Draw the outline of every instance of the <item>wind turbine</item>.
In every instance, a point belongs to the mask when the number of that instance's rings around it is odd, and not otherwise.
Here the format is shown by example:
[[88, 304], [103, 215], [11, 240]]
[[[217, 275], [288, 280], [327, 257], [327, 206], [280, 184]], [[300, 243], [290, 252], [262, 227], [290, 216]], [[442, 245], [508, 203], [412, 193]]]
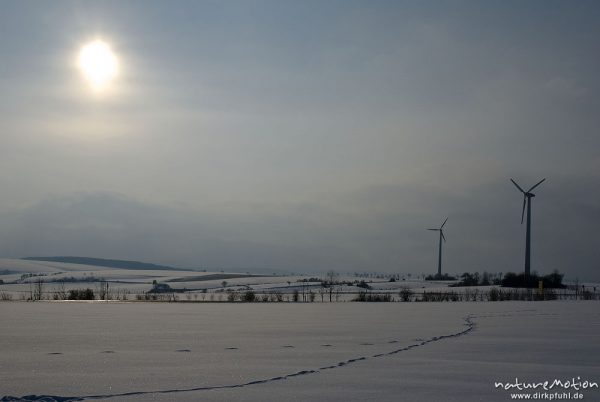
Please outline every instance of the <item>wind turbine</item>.
[[526, 237], [525, 266], [525, 278], [526, 284], [530, 274], [530, 250], [531, 228], [531, 203], [532, 199], [536, 195], [530, 192], [546, 180], [545, 178], [540, 181], [529, 189], [530, 190], [525, 191], [511, 178], [511, 182], [523, 193], [524, 197], [523, 201], [522, 216], [521, 224], [523, 224], [525, 212], [525, 208], [527, 205], [527, 214]]
[[443, 233], [443, 228], [446, 223], [448, 219], [447, 217], [446, 219], [438, 229], [428, 229], [426, 230], [434, 231], [438, 231], [439, 233], [439, 243], [438, 264], [438, 269], [437, 278], [441, 278], [442, 253], [442, 238], [445, 243], [446, 240]]

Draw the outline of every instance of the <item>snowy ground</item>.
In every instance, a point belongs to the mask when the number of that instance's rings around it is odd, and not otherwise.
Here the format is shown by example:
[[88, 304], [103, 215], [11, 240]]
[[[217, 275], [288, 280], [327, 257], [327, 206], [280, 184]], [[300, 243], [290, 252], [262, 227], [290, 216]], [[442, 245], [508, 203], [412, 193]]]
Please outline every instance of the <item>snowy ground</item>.
[[[88, 288], [97, 291], [101, 281], [107, 281], [113, 298], [121, 298], [126, 293], [127, 300], [135, 300], [137, 295], [142, 295], [152, 289], [152, 281], [167, 284], [174, 290], [185, 291], [176, 295], [180, 300], [203, 301], [220, 301], [227, 300], [227, 295], [221, 292], [228, 290], [240, 292], [251, 289], [258, 293], [276, 293], [288, 294], [288, 299], [295, 290], [315, 293], [315, 301], [321, 301], [320, 291], [324, 291], [320, 282], [303, 282], [311, 278], [326, 279], [326, 275], [299, 275], [281, 276], [252, 275], [241, 272], [210, 272], [167, 270], [134, 270], [67, 263], [8, 259], [0, 259], [0, 296], [7, 295], [14, 300], [23, 300], [31, 298], [35, 282], [43, 280], [43, 298], [52, 300], [57, 292], [64, 287], [65, 291]], [[434, 291], [447, 290], [448, 282], [425, 281], [413, 279], [394, 282], [381, 278], [359, 278], [352, 275], [338, 275], [336, 281], [345, 283], [365, 280], [374, 292], [389, 292], [397, 296], [399, 291], [406, 286], [418, 292], [423, 290]], [[335, 299], [340, 301], [353, 299], [362, 289], [356, 286], [340, 285], [335, 287], [337, 295]], [[203, 291], [214, 293], [213, 297], [202, 295]], [[323, 295], [323, 300], [329, 299]]]
[[[556, 302], [436, 303], [298, 303], [218, 304], [67, 302], [0, 302], [0, 396], [47, 395], [85, 400], [128, 401], [263, 401], [267, 400], [328, 401], [509, 401], [511, 392], [494, 388], [494, 382], [541, 382], [572, 378], [600, 382], [600, 312], [598, 302]], [[600, 390], [580, 390], [587, 401], [600, 400]]]
[[[264, 296], [273, 300], [278, 293], [283, 301], [291, 301], [295, 292], [300, 292], [299, 301], [309, 301], [311, 292], [315, 302], [330, 301], [328, 291], [319, 280], [327, 280], [327, 275], [295, 275], [283, 276], [253, 275], [242, 272], [210, 272], [171, 270], [145, 270], [112, 268], [80, 264], [8, 259], [0, 259], [0, 300], [25, 300], [33, 298], [36, 282], [43, 281], [41, 298], [47, 300], [62, 299], [70, 290], [91, 288], [95, 293], [95, 298], [100, 298], [101, 282], [107, 283], [109, 287], [108, 300], [131, 300], [146, 299], [146, 293], [152, 289], [154, 281], [162, 285], [168, 285], [172, 290], [173, 295], [162, 294], [163, 298], [172, 296], [181, 301], [228, 301], [228, 292], [233, 292], [238, 300], [247, 290], [253, 290], [260, 300]], [[400, 291], [409, 287], [414, 295], [410, 300], [421, 299], [424, 292], [430, 293], [435, 292], [461, 294], [464, 301], [474, 298], [473, 292], [478, 291], [477, 300], [487, 299], [487, 295], [493, 286], [461, 287], [447, 287], [453, 282], [443, 281], [426, 281], [407, 276], [394, 282], [382, 277], [376, 278], [363, 278], [348, 274], [341, 274], [335, 278], [336, 285], [332, 287], [331, 301], [350, 301], [366, 290], [358, 286], [360, 281], [365, 281], [371, 294], [387, 294], [395, 301], [400, 300]], [[600, 299], [600, 284], [585, 284], [585, 290], [596, 300]], [[565, 289], [557, 291], [558, 298], [577, 298], [574, 289]]]

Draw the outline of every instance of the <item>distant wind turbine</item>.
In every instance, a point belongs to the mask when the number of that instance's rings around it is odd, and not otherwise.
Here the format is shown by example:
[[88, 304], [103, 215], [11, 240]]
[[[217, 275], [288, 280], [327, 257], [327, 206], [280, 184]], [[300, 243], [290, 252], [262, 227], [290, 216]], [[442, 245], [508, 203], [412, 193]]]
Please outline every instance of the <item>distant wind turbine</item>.
[[523, 203], [521, 225], [524, 221], [525, 209], [527, 205], [527, 214], [526, 237], [525, 266], [525, 279], [527, 284], [527, 279], [530, 275], [530, 257], [531, 223], [531, 199], [536, 195], [530, 192], [546, 180], [545, 178], [540, 181], [529, 189], [530, 190], [525, 191], [511, 178], [511, 182], [522, 192], [524, 196]]
[[448, 219], [447, 217], [446, 219], [440, 227], [441, 228], [435, 229], [428, 229], [426, 230], [434, 231], [438, 231], [439, 233], [439, 243], [438, 264], [438, 269], [437, 278], [441, 278], [442, 255], [442, 239], [445, 243], [447, 241], [446, 240], [443, 233], [443, 228], [446, 223]]

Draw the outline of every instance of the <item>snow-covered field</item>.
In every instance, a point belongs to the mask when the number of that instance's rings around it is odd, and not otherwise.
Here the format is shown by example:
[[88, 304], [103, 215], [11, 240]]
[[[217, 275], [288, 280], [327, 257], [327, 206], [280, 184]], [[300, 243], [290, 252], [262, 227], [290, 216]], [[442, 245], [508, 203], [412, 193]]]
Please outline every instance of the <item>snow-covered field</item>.
[[[495, 388], [494, 382], [533, 382], [577, 379], [600, 382], [600, 309], [597, 301], [508, 302], [488, 303], [265, 303], [240, 304], [218, 303], [119, 303], [93, 302], [0, 302], [0, 397], [35, 395], [55, 396], [44, 400], [95, 400], [118, 401], [403, 401], [509, 401], [511, 392]], [[595, 388], [578, 391], [589, 401], [600, 400], [600, 391]], [[548, 392], [578, 392], [573, 389], [556, 388]]]
[[[228, 296], [222, 292], [229, 290], [239, 292], [252, 290], [259, 294], [281, 293], [287, 295], [285, 301], [289, 299], [295, 290], [307, 293], [311, 290], [315, 295], [315, 301], [328, 300], [320, 282], [305, 282], [312, 278], [327, 280], [326, 275], [253, 275], [242, 272], [215, 272], [172, 270], [135, 270], [78, 264], [55, 262], [9, 259], [0, 259], [0, 296], [7, 295], [13, 300], [24, 300], [31, 298], [35, 283], [39, 280], [43, 281], [43, 299], [52, 300], [59, 290], [83, 289], [90, 288], [97, 292], [101, 281], [107, 281], [112, 299], [122, 299], [124, 295], [129, 300], [136, 300], [136, 295], [142, 295], [152, 289], [153, 281], [169, 285], [177, 294], [177, 299], [185, 301], [226, 301]], [[335, 295], [332, 300], [340, 301], [351, 300], [363, 289], [355, 285], [364, 280], [370, 287], [372, 292], [389, 292], [397, 297], [400, 290], [407, 287], [413, 289], [417, 292], [428, 291], [448, 291], [448, 282], [425, 281], [409, 278], [393, 282], [383, 278], [363, 278], [341, 274], [334, 279], [341, 284], [335, 286]]]

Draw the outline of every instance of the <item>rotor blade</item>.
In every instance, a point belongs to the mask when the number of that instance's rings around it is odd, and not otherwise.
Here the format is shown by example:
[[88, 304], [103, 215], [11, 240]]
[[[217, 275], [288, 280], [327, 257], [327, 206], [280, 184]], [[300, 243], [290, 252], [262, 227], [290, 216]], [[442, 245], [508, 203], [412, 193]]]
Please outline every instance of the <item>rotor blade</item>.
[[543, 179], [528, 190], [528, 192], [530, 192], [535, 188], [540, 185], [540, 184], [546, 180], [545, 178]]
[[523, 193], [525, 193], [525, 192], [512, 178], [510, 179], [513, 184]]
[[443, 239], [445, 243], [446, 241], [446, 240], [442, 230], [440, 230], [441, 236]]
[[528, 198], [524, 196], [523, 202], [522, 217], [521, 224], [523, 224], [525, 210], [527, 199]]
[[441, 229], [428, 229], [426, 230], [434, 231], [438, 231]]
[[441, 226], [440, 229], [442, 229], [448, 220], [448, 216]]

